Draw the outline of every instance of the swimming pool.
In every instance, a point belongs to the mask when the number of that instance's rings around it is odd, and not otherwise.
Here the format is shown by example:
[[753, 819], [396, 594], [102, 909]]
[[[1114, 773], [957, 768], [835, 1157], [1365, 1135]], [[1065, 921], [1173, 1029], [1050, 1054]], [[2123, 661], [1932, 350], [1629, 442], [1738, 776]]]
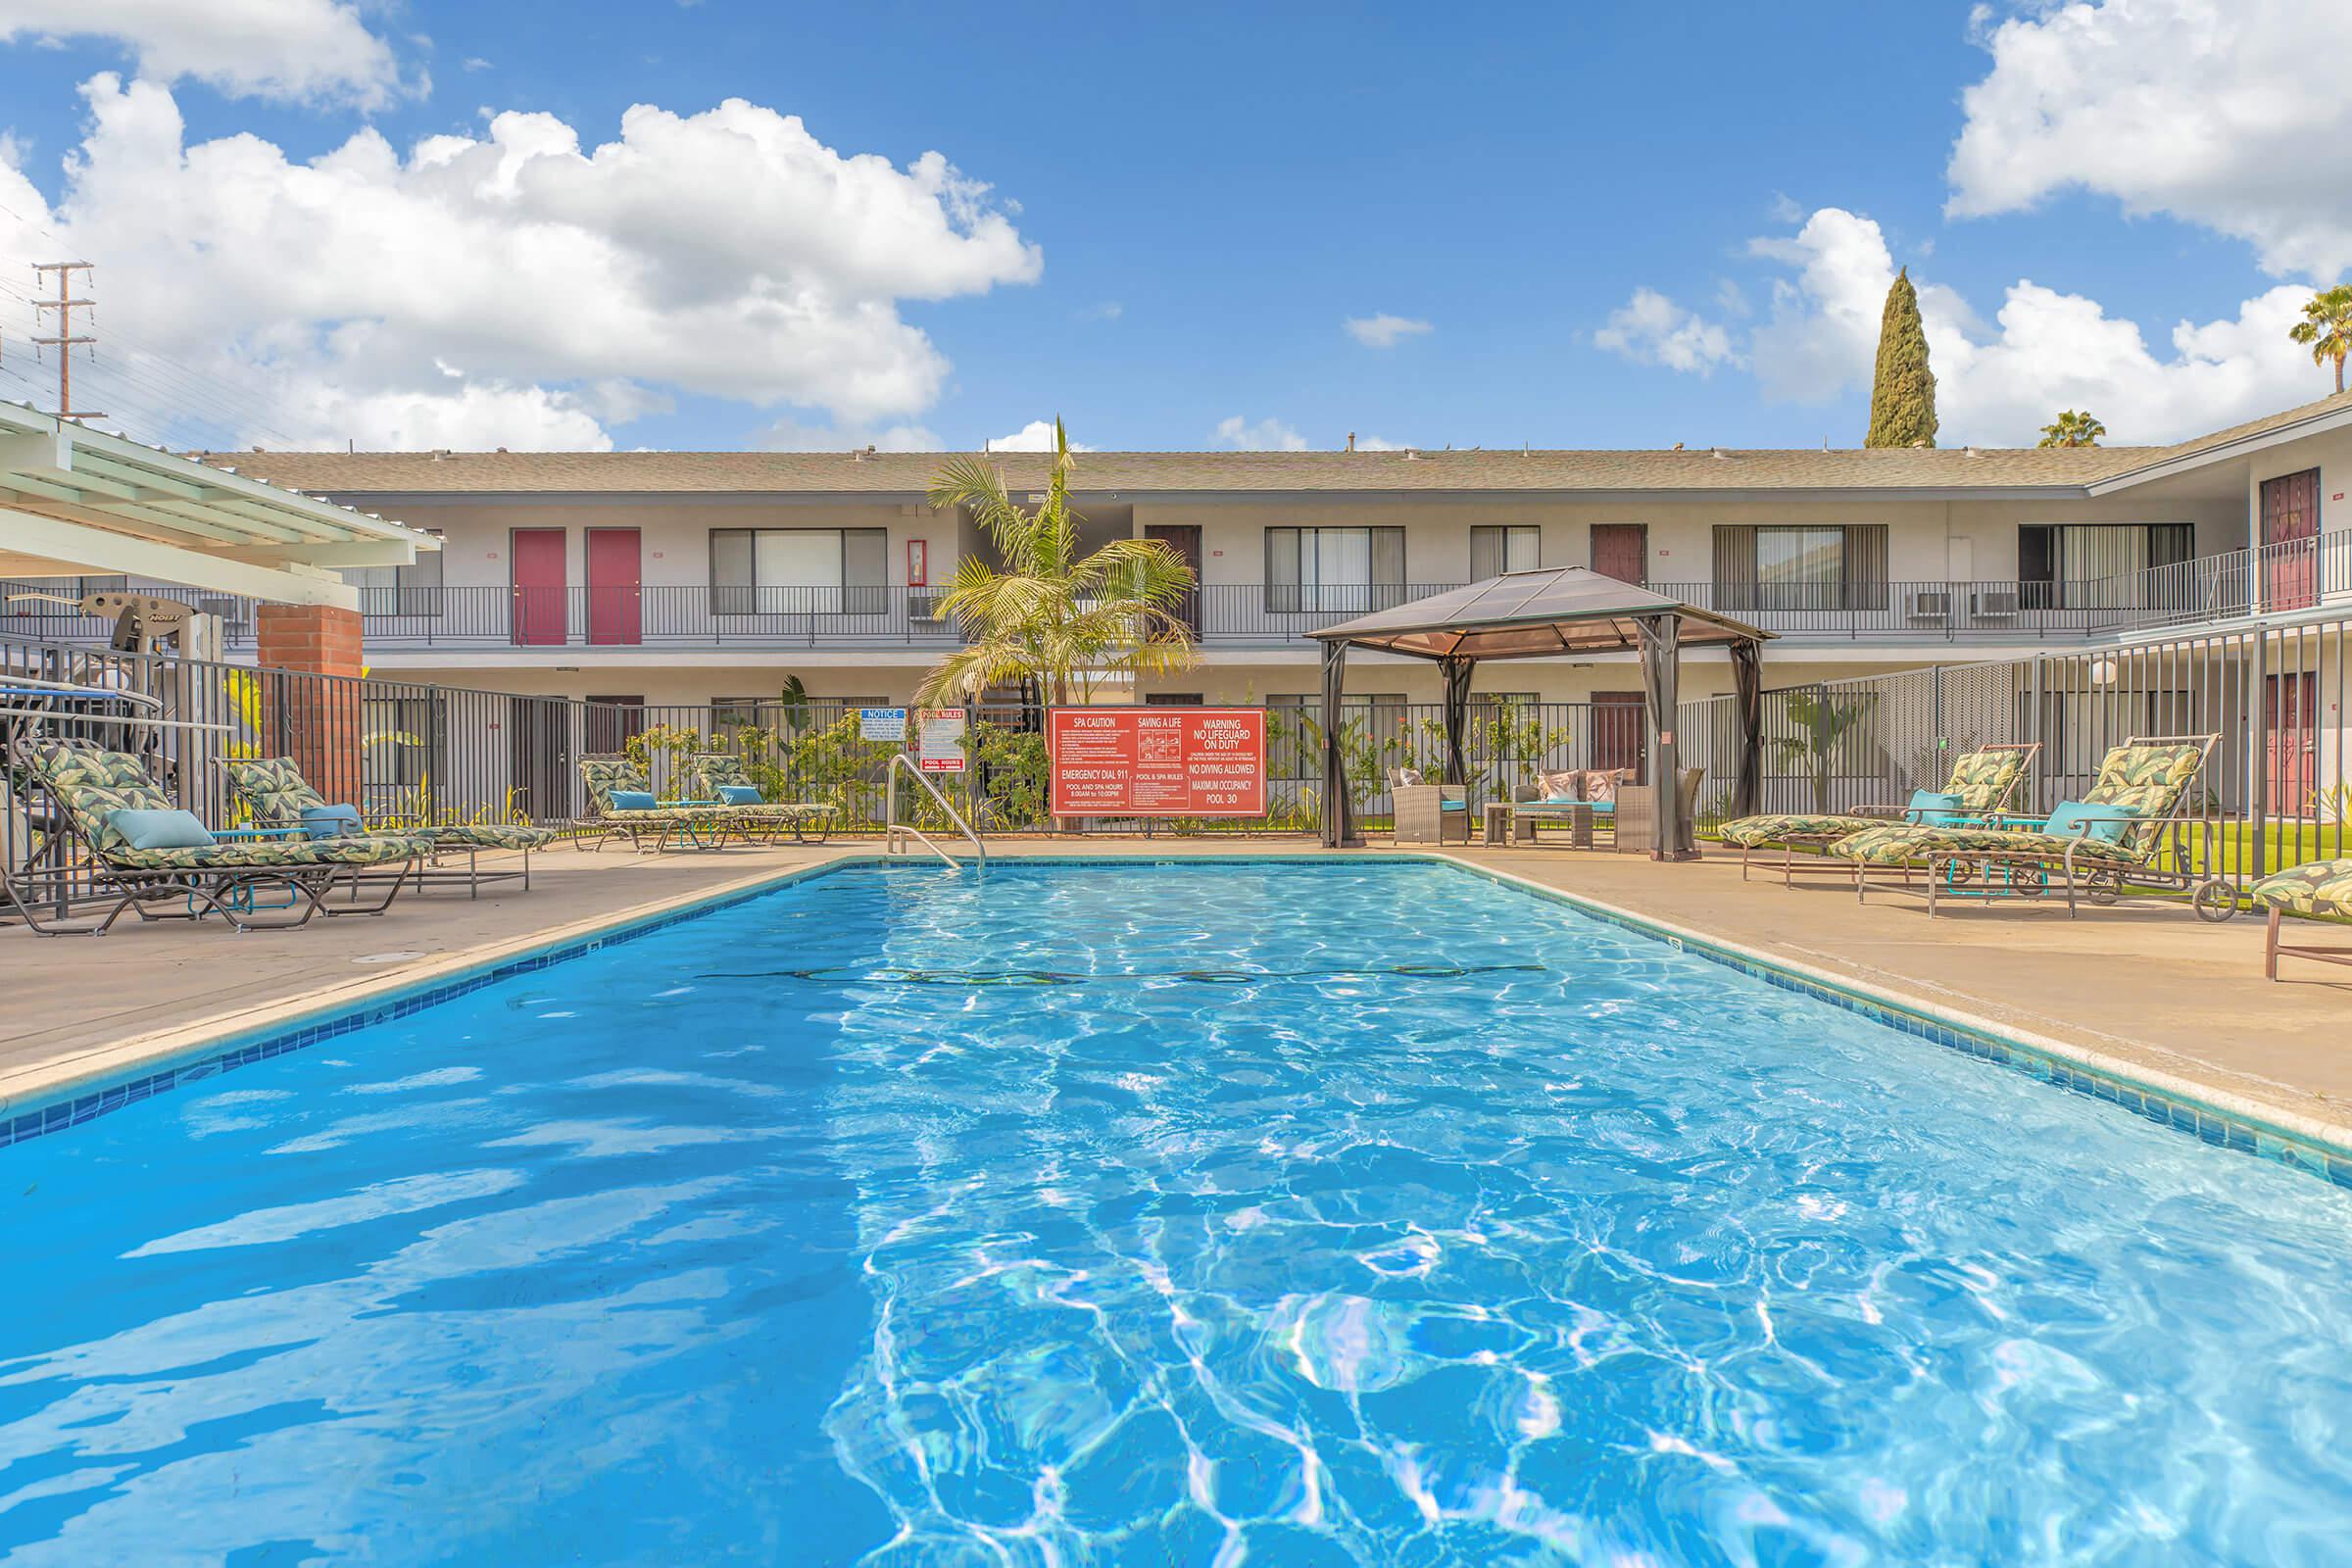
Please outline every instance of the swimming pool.
[[9, 1564], [150, 1562], [1599, 1563], [2337, 1562], [2352, 1499], [2352, 1192], [2212, 1147], [1456, 868], [1411, 863], [845, 868], [0, 1151], [12, 1288], [0, 1312], [0, 1545]]

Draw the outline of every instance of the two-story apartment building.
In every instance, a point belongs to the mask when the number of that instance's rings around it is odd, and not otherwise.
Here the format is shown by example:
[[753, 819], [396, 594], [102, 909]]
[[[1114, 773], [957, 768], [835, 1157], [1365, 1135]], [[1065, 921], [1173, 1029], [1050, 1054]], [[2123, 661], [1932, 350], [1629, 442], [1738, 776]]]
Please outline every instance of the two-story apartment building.
[[[1310, 628], [1436, 589], [1521, 567], [1580, 563], [1774, 629], [1767, 678], [1774, 685], [1941, 662], [1999, 658], [2159, 627], [2219, 623], [2316, 606], [2345, 590], [2343, 552], [2321, 554], [2318, 536], [2352, 528], [2352, 394], [2169, 447], [2060, 449], [1086, 453], [1077, 460], [1076, 491], [1090, 542], [1126, 535], [1163, 540], [1197, 565], [1198, 667], [1145, 683], [1140, 701], [1247, 701], [1302, 696], [1316, 686]], [[445, 548], [410, 567], [362, 569], [367, 659], [376, 673], [508, 692], [694, 706], [770, 701], [789, 676], [816, 699], [904, 702], [956, 634], [932, 612], [958, 560], [989, 548], [971, 520], [925, 504], [938, 454], [713, 452], [529, 453], [206, 453], [209, 462], [438, 532]], [[1482, 687], [1559, 701], [1627, 697], [1639, 686], [1630, 662], [1586, 659], [1489, 666]], [[1365, 698], [1436, 699], [1427, 664], [1363, 658], [1350, 665], [1350, 689]], [[1015, 498], [1046, 483], [1044, 454], [998, 455]], [[1687, 696], [1729, 688], [1729, 666], [1697, 656], [1684, 677]], [[224, 603], [230, 644], [240, 647], [239, 606]]]
[[[1299, 695], [1313, 688], [1311, 626], [1505, 569], [1577, 563], [1732, 612], [1780, 632], [1769, 665], [1775, 684], [1952, 659], [1992, 658], [2159, 626], [2290, 609], [2328, 587], [2296, 542], [2352, 526], [2352, 394], [2170, 447], [2054, 449], [1087, 453], [1078, 460], [1075, 487], [1089, 536], [1161, 539], [1198, 566], [1199, 667], [1146, 684], [1141, 701], [1233, 701]], [[889, 453], [496, 452], [207, 454], [211, 462], [439, 532], [445, 549], [416, 566], [365, 576], [367, 655], [376, 671], [514, 692], [696, 704], [769, 699], [790, 675], [814, 697], [902, 702], [956, 634], [931, 612], [957, 561], [989, 547], [968, 518], [932, 511], [923, 498], [938, 456]], [[1600, 659], [1494, 666], [1481, 680], [1554, 702], [1633, 690], [1632, 667]], [[1364, 659], [1349, 677], [1362, 694], [1434, 698], [1428, 666]], [[1015, 498], [1046, 482], [1043, 454], [1000, 454]], [[1728, 685], [1729, 667], [1698, 662], [1685, 679], [1693, 695]]]

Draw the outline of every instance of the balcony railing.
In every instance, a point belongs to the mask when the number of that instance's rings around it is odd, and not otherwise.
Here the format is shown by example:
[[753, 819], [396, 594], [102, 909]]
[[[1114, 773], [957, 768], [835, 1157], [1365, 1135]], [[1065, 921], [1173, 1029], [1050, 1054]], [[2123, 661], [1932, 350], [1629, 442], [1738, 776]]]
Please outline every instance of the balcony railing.
[[552, 587], [370, 588], [360, 594], [365, 639], [369, 646], [386, 649], [484, 650], [505, 647], [597, 649], [729, 647], [788, 648], [955, 644], [956, 628], [933, 613], [944, 589], [882, 586], [831, 588], [719, 588], [698, 585], [628, 588]]
[[[2051, 582], [1920, 580], [1841, 584], [1651, 582], [1652, 590], [1803, 642], [1977, 642], [2083, 640], [2352, 605], [2352, 532], [2243, 550], [2092, 581]], [[957, 629], [934, 614], [943, 589], [895, 586], [831, 588], [717, 588], [700, 584], [614, 589], [477, 587], [366, 589], [360, 594], [367, 645], [376, 650], [471, 652], [541, 647], [621, 655], [637, 649], [945, 648], [957, 642]], [[1376, 585], [1210, 584], [1190, 593], [1178, 612], [1205, 646], [1237, 649], [1298, 647], [1320, 627], [1461, 585], [1419, 582]], [[104, 642], [113, 624], [64, 605], [9, 599], [30, 589], [72, 594], [74, 586], [0, 583], [0, 631], [58, 640]], [[227, 651], [253, 649], [255, 602], [133, 579], [127, 587], [191, 602], [222, 617]]]

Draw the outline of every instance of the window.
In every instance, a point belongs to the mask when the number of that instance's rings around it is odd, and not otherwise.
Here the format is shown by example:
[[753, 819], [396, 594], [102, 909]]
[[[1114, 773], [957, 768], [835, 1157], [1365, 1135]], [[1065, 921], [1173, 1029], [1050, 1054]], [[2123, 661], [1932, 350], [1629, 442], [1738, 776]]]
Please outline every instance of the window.
[[[395, 566], [372, 566], [348, 569], [343, 576], [359, 589], [360, 609], [364, 616], [438, 616], [443, 612], [444, 550], [419, 551], [413, 564]], [[441, 539], [442, 530], [428, 528], [419, 530]]]
[[[1268, 777], [1280, 780], [1313, 780], [1322, 777], [1322, 699], [1320, 694], [1269, 696], [1266, 700], [1268, 714]], [[1342, 701], [1341, 717], [1345, 734], [1397, 745], [1396, 756], [1382, 765], [1412, 765], [1413, 726], [1404, 694], [1346, 695]]]
[[1360, 612], [1403, 603], [1404, 529], [1400, 527], [1272, 527], [1265, 529], [1265, 605], [1268, 612]]
[[2186, 523], [2024, 524], [2019, 529], [2019, 580], [2024, 608], [2042, 610], [2137, 607], [2168, 591], [2170, 574], [2149, 576], [2153, 568], [2173, 566], [2193, 558], [2194, 526]]
[[[384, 790], [414, 790], [421, 786], [443, 785], [448, 781], [448, 731], [446, 699], [434, 694], [365, 697], [364, 779], [377, 801]], [[422, 808], [430, 804], [396, 799], [389, 804], [393, 810]]]
[[1718, 602], [1724, 609], [1784, 612], [1883, 610], [1886, 603], [1885, 525], [1717, 525], [1714, 530], [1714, 575]]
[[710, 533], [710, 576], [713, 613], [724, 615], [772, 614], [881, 614], [887, 612], [887, 531], [883, 529], [766, 528], [760, 529], [713, 529]]
[[1537, 569], [1540, 564], [1540, 529], [1534, 525], [1481, 525], [1470, 528], [1470, 580], [1476, 582], [1503, 573]]

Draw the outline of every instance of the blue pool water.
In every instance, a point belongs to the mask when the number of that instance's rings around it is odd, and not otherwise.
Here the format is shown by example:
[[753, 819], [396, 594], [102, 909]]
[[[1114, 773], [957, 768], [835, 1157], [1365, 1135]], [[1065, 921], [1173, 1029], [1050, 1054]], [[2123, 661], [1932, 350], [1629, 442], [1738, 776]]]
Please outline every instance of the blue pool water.
[[1612, 1564], [2340, 1563], [2352, 1528], [2352, 1192], [2174, 1133], [1450, 867], [1395, 865], [847, 869], [0, 1151], [9, 1287], [0, 1303], [0, 1562], [18, 1563]]

